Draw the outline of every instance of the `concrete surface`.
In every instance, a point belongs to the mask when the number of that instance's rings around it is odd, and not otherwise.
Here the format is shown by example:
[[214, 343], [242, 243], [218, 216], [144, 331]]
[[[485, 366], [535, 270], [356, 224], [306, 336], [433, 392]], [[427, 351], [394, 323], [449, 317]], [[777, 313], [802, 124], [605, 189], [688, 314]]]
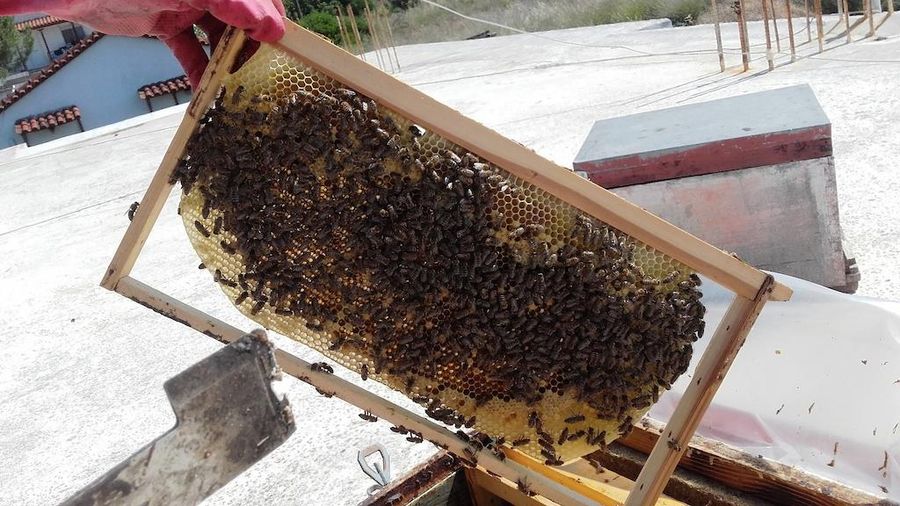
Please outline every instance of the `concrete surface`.
[[[215, 342], [96, 286], [127, 225], [125, 210], [144, 190], [174, 131], [178, 116], [160, 115], [150, 123], [98, 136], [75, 136], [77, 143], [56, 142], [0, 159], [0, 326], [0, 503], [34, 505], [58, 502], [173, 424], [161, 383], [219, 347]], [[900, 117], [900, 89], [896, 85], [900, 24], [895, 18], [881, 29], [887, 40], [857, 42], [847, 48], [835, 40], [823, 58], [808, 58], [770, 73], [719, 74], [711, 26], [654, 30], [638, 23], [463, 42], [404, 47], [398, 50], [405, 80], [564, 165], [569, 165], [595, 119], [809, 81], [834, 124], [838, 187], [843, 224], [863, 270], [860, 293], [898, 300], [900, 265], [896, 198], [900, 182], [895, 166], [896, 125]], [[307, 386], [288, 379], [283, 386], [297, 413], [298, 431], [283, 447], [213, 497], [209, 504], [356, 504], [370, 484], [355, 465], [355, 449], [378, 440], [392, 453], [397, 475], [410, 468], [433, 451], [429, 444], [412, 445], [387, 430], [385, 423], [369, 424], [356, 417], [357, 410], [335, 399], [324, 399]], [[140, 279], [239, 326], [250, 327], [211, 284], [209, 274], [195, 269], [196, 260], [175, 213], [175, 200], [169, 202], [134, 273]], [[868, 425], [867, 414], [855, 405], [841, 424]], [[834, 378], [863, 387], [875, 379], [842, 371]], [[886, 347], [884, 329], [875, 325], [858, 330]], [[786, 372], [808, 361], [802, 350], [780, 366]], [[879, 438], [897, 447], [888, 422], [879, 422]], [[407, 407], [411, 403], [373, 384], [366, 386]], [[311, 361], [317, 355], [291, 343], [279, 343]], [[628, 45], [641, 51], [676, 54], [649, 56], [605, 46]], [[726, 45], [737, 45], [734, 25], [723, 26]], [[899, 376], [893, 364], [881, 366], [878, 378]], [[762, 24], [751, 24], [751, 39], [759, 42]], [[789, 375], [778, 384], [789, 389], [797, 376]], [[881, 418], [900, 418], [886, 409]], [[745, 375], [759, 371], [748, 362]], [[776, 385], [756, 381], [763, 390]], [[765, 68], [757, 58], [754, 69]]]

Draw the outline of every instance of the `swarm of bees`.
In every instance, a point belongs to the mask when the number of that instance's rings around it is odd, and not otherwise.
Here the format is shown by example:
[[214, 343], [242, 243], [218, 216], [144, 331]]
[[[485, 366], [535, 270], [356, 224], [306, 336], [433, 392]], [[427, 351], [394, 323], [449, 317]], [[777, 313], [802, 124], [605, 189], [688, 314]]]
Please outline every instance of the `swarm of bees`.
[[302, 81], [278, 95], [254, 95], [233, 84], [204, 117], [172, 179], [183, 185], [182, 213], [190, 238], [214, 278], [239, 309], [268, 328], [303, 341], [361, 375], [390, 385], [424, 406], [428, 415], [454, 427], [473, 427], [552, 465], [587, 453], [623, 434], [688, 367], [694, 341], [703, 334], [703, 308], [698, 277], [616, 230], [584, 214], [492, 164], [381, 108], [375, 101], [335, 83], [313, 89]]

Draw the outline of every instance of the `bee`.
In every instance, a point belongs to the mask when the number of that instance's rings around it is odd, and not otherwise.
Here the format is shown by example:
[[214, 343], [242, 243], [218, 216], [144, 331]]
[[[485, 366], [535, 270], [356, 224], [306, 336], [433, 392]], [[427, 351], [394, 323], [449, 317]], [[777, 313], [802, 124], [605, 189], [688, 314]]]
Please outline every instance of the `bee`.
[[424, 441], [422, 434], [414, 431], [410, 431], [409, 430], [410, 434], [406, 439], [410, 442], [415, 443], [420, 443]]
[[251, 309], [251, 314], [254, 315], [258, 314], [264, 307], [266, 303], [266, 300], [262, 299], [257, 301]]
[[361, 377], [363, 381], [364, 381], [368, 380], [368, 376], [369, 372], [368, 365], [364, 364], [363, 364], [361, 368]]
[[201, 270], [206, 269], [206, 264], [201, 262], [198, 266], [198, 269]]
[[456, 433], [457, 437], [463, 441], [467, 443], [470, 442], [470, 437], [465, 432], [461, 430], [457, 430]]
[[127, 216], [129, 221], [133, 221], [134, 217], [135, 214], [140, 204], [138, 201], [132, 203], [126, 213]]
[[394, 426], [390, 427], [390, 431], [404, 435], [408, 433], [408, 431], [404, 426], [400, 425], [401, 426]]
[[584, 415], [580, 414], [579, 414], [568, 417], [563, 421], [568, 424], [573, 424], [584, 421], [586, 419]]
[[498, 458], [501, 462], [506, 460], [506, 456], [502, 449], [498, 447], [494, 447], [493, 449], [492, 447], [492, 452], [496, 458]]
[[468, 420], [465, 421], [464, 426], [466, 428], [470, 428], [474, 426], [476, 421], [476, 417], [475, 416], [471, 416]]
[[369, 422], [377, 422], [378, 418], [374, 415], [368, 411], [364, 411], [363, 413], [359, 413], [358, 416], [362, 419]]
[[410, 125], [408, 128], [409, 133], [415, 138], [417, 138], [421, 137], [424, 133], [422, 129], [416, 125]]
[[464, 455], [465, 454], [469, 461], [473, 462], [473, 466], [477, 463], [478, 459], [477, 458], [476, 451], [475, 451], [471, 448], [467, 446], [463, 448]]
[[536, 411], [532, 411], [529, 415], [528, 423], [528, 427], [532, 428], [539, 427], [540, 427], [540, 419], [538, 414]]
[[564, 427], [558, 438], [557, 443], [559, 445], [561, 445], [566, 442], [569, 434], [568, 427]]
[[239, 305], [245, 301], [249, 295], [250, 294], [246, 291], [242, 291], [237, 297], [234, 302], [235, 305]]
[[213, 233], [214, 234], [218, 234], [222, 231], [221, 230], [223, 223], [223, 219], [221, 216], [217, 216], [214, 222]]
[[325, 362], [318, 362], [310, 365], [311, 370], [318, 372], [323, 372], [329, 374], [333, 374], [334, 370], [330, 365]]
[[210, 233], [199, 220], [195, 220], [194, 223], [195, 228], [205, 237], [210, 237]]
[[526, 437], [524, 437], [512, 441], [512, 446], [515, 447], [523, 446], [529, 443], [530, 443], [530, 439]]
[[201, 211], [201, 214], [204, 219], [208, 219], [210, 212], [211, 206], [211, 202], [209, 198], [205, 198], [204, 201]]
[[235, 105], [239, 103], [243, 92], [244, 91], [244, 87], [242, 85], [238, 85], [232, 95], [231, 100], [232, 105]]
[[334, 393], [327, 392], [318, 388], [316, 388], [316, 391], [320, 394], [327, 398], [330, 398], [334, 396]]
[[517, 489], [524, 494], [530, 497], [537, 495], [533, 492], [524, 479], [518, 479], [516, 483], [517, 485]]

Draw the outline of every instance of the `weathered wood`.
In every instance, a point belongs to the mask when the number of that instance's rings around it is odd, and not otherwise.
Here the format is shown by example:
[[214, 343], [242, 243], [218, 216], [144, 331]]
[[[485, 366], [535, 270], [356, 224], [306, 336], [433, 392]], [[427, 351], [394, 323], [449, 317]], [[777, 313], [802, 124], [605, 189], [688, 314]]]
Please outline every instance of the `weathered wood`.
[[360, 56], [363, 61], [367, 61], [365, 54], [366, 53], [364, 45], [362, 39], [360, 35], [356, 21], [354, 12], [351, 5], [347, 3], [346, 8], [348, 14], [348, 18], [353, 32], [355, 36], [356, 42], [360, 50]]
[[811, 21], [809, 9], [809, 0], [804, 0], [804, 11], [806, 22], [806, 29], [808, 38], [807, 42], [811, 44], [812, 38], [811, 25]]
[[774, 32], [774, 37], [776, 45], [776, 49], [779, 54], [781, 51], [780, 38], [778, 26], [777, 21], [777, 11], [776, 7], [775, 0], [769, 0], [769, 4], [771, 11], [771, 15]]
[[196, 129], [199, 121], [218, 93], [221, 81], [232, 66], [243, 45], [245, 37], [242, 31], [228, 29], [224, 33], [206, 68], [200, 83], [170, 144], [114, 256], [100, 284], [105, 288], [112, 290], [120, 279], [129, 275], [172, 188], [170, 178], [190, 137]]
[[851, 37], [852, 29], [850, 24], [849, 15], [849, 7], [848, 0], [838, 0], [843, 7], [843, 18], [845, 26], [846, 32], [846, 39], [847, 43], [853, 42]]
[[787, 15], [787, 22], [788, 28], [790, 49], [791, 55], [791, 62], [796, 62], [796, 53], [794, 32], [792, 18], [792, 11], [791, 0], [785, 0], [785, 3]]
[[749, 64], [750, 60], [750, 48], [744, 6], [744, 0], [738, 0], [738, 21], [739, 35], [741, 47], [743, 71], [745, 72], [749, 70], [750, 66]]
[[879, 0], [862, 0], [864, 3], [864, 7], [863, 11], [868, 19], [869, 27], [869, 33], [866, 35], [869, 37], [875, 37], [876, 28], [874, 22], [874, 17], [872, 5], [872, 1], [881, 1]]
[[822, 9], [821, 0], [814, 0], [814, 5], [817, 28], [818, 48], [818, 52], [821, 53], [824, 51], [824, 29], [822, 15]]
[[756, 319], [768, 299], [768, 292], [772, 289], [774, 280], [768, 275], [753, 300], [736, 296], [720, 322], [693, 374], [691, 382], [685, 391], [667, 425], [663, 437], [658, 440], [636, 482], [636, 487], [629, 496], [625, 506], [652, 505], [661, 494], [669, 477], [686, 449], [701, 419]]
[[726, 67], [725, 63], [719, 19], [716, 0], [710, 0], [710, 6], [714, 19], [714, 28], [717, 46], [718, 56], [720, 67], [720, 71], [724, 72]]
[[[753, 297], [765, 274], [603, 189], [590, 183], [573, 172], [549, 161], [530, 150], [442, 104], [386, 74], [359, 62], [335, 46], [294, 24], [288, 22], [285, 37], [276, 45], [299, 60], [363, 93], [419, 125], [476, 154], [619, 230], [672, 257], [744, 297]], [[772, 293], [773, 300], [788, 300], [791, 290], [780, 284]]]
[[774, 70], [774, 54], [773, 56], [769, 24], [769, 0], [761, 0], [763, 12], [763, 18], [765, 31], [766, 45], [766, 56], [768, 64], [768, 68], [770, 71]]
[[[459, 461], [451, 454], [445, 451], [439, 451], [426, 461], [418, 465], [404, 475], [395, 479], [384, 488], [360, 503], [358, 506], [400, 506], [416, 502], [421, 506], [435, 505], [446, 506], [451, 502], [450, 496], [453, 492], [455, 476], [461, 468]], [[420, 501], [426, 495], [426, 491], [428, 496], [432, 496], [431, 500]], [[431, 490], [436, 487], [441, 487], [440, 491]]]

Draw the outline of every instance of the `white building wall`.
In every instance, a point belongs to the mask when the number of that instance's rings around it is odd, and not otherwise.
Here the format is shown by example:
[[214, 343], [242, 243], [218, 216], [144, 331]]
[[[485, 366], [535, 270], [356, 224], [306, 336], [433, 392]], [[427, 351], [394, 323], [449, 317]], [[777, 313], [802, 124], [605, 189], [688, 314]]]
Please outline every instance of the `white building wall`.
[[[40, 69], [49, 64], [51, 60], [48, 54], [48, 47], [51, 54], [58, 49], [67, 45], [62, 33], [63, 30], [72, 28], [72, 23], [67, 22], [31, 31], [34, 42], [31, 53], [27, 61], [28, 70], [35, 70]], [[81, 26], [85, 36], [89, 35], [94, 31], [86, 26], [77, 24], [74, 26]], [[44, 39], [46, 39], [46, 48], [45, 46]], [[58, 57], [54, 55], [54, 59]]]
[[185, 73], [166, 46], [156, 39], [105, 36], [29, 93], [0, 113], [0, 149], [23, 142], [20, 136], [15, 134], [14, 123], [21, 118], [63, 108], [72, 105], [77, 105], [80, 110], [85, 131], [148, 112], [145, 104], [137, 95], [137, 89], [146, 84], [170, 78]]

